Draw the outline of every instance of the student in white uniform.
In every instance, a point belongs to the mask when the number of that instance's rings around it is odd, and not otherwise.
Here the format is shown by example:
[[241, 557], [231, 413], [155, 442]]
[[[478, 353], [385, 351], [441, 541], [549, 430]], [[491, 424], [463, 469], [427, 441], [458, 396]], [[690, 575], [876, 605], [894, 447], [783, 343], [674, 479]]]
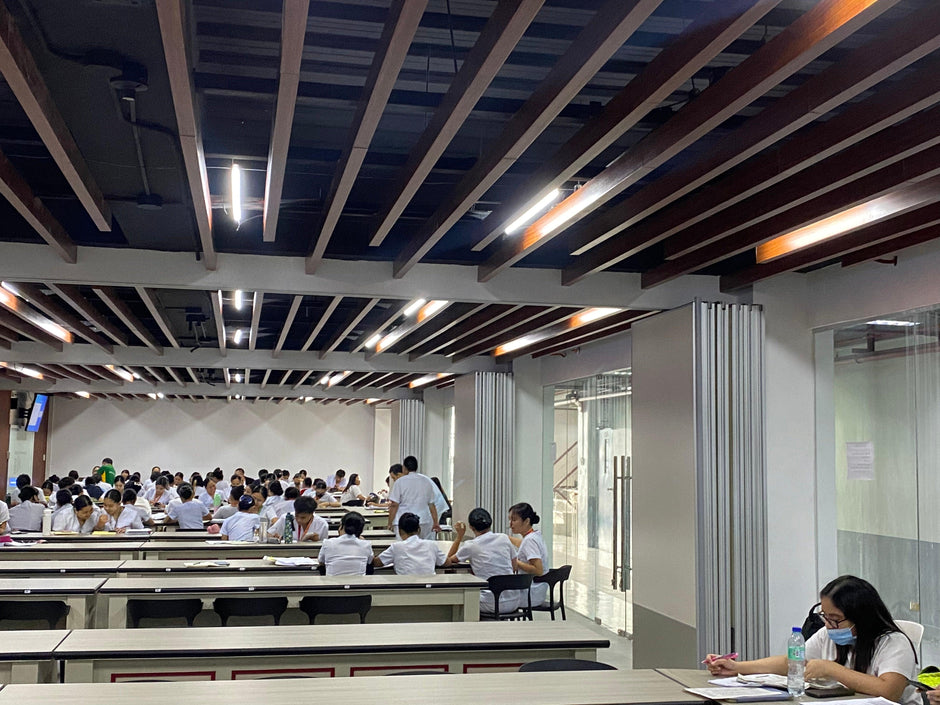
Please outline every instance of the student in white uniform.
[[[21, 474], [17, 476], [15, 483], [16, 485], [16, 490], [11, 493], [11, 502], [10, 507], [18, 505], [21, 500], [19, 496], [19, 493], [24, 487], [31, 486], [32, 481], [29, 475], [25, 474]], [[36, 488], [38, 492], [42, 495], [41, 488]]]
[[[293, 502], [294, 524], [294, 542], [307, 541], [325, 541], [328, 537], [329, 527], [326, 520], [315, 514], [316, 502], [310, 497], [300, 497]], [[269, 534], [279, 539], [285, 535], [286, 513], [274, 523], [269, 530]]]
[[424, 540], [419, 537], [420, 526], [418, 516], [407, 511], [399, 517], [398, 529], [401, 541], [392, 544], [378, 556], [374, 560], [374, 565], [378, 566], [393, 565], [396, 575], [434, 575], [436, 567], [443, 566], [446, 560], [446, 556], [433, 541]]
[[224, 501], [224, 497], [217, 487], [218, 483], [215, 477], [210, 475], [205, 482], [204, 487], [204, 491], [198, 499], [204, 506], [204, 507], [209, 514], [216, 508], [221, 506]]
[[[468, 522], [475, 536], [473, 540], [461, 544], [468, 526], [462, 522], [455, 522], [456, 537], [449, 551], [445, 566], [469, 561], [473, 574], [485, 580], [493, 576], [513, 574], [513, 562], [516, 556], [516, 549], [506, 535], [492, 532], [492, 518], [488, 510], [477, 507], [469, 513]], [[501, 594], [500, 601], [500, 612], [512, 612], [519, 606], [519, 596], [508, 591]], [[495, 609], [495, 601], [492, 591], [483, 589], [480, 596], [480, 607], [482, 612], [492, 613]]]
[[367, 567], [373, 560], [373, 552], [371, 543], [360, 538], [365, 526], [365, 519], [357, 512], [349, 512], [342, 519], [340, 529], [341, 533], [339, 537], [327, 539], [323, 544], [318, 555], [319, 563], [325, 566], [327, 575], [365, 575]]
[[19, 491], [21, 503], [9, 509], [9, 531], [40, 531], [42, 527], [42, 518], [45, 506], [40, 500], [35, 487], [28, 486]]
[[[141, 487], [135, 482], [127, 482], [121, 491], [123, 497], [125, 490], [133, 490], [137, 496], [134, 507], [140, 516], [142, 523], [146, 526], [153, 526], [152, 514], [153, 510], [149, 502], [142, 495]], [[116, 479], [116, 490], [119, 484]]]
[[267, 497], [264, 503], [264, 507], [269, 507], [275, 517], [278, 515], [278, 507], [284, 500], [284, 488], [277, 479], [273, 479], [267, 486]]
[[347, 485], [340, 498], [340, 504], [344, 506], [364, 506], [367, 497], [362, 493], [360, 487], [361, 480], [357, 472], [350, 475]]
[[328, 490], [331, 492], [335, 491], [342, 492], [347, 486], [346, 472], [342, 469], [338, 469], [334, 474], [327, 476], [326, 482]]
[[10, 530], [9, 524], [10, 512], [8, 505], [4, 501], [0, 500], [0, 537], [9, 534]]
[[[832, 680], [840, 682], [860, 695], [883, 698], [906, 705], [918, 705], [921, 701], [919, 694], [906, 680], [916, 678], [916, 653], [912, 643], [896, 625], [889, 611], [873, 586], [861, 578], [844, 574], [829, 583], [820, 591], [821, 615], [827, 628], [818, 630], [806, 643], [805, 654], [806, 659], [805, 680]], [[787, 674], [787, 657], [783, 655], [756, 660], [739, 662], [712, 654], [706, 657], [707, 667], [712, 674], [720, 676], [735, 676], [739, 674], [774, 673], [782, 675]]]
[[215, 479], [217, 484], [216, 489], [221, 495], [223, 499], [229, 496], [231, 486], [230, 483], [225, 480], [224, 472], [219, 468], [215, 468], [211, 474]]
[[237, 513], [239, 500], [243, 496], [245, 488], [241, 485], [231, 486], [228, 502], [217, 509], [212, 516], [213, 520], [223, 520]]
[[103, 500], [104, 510], [109, 517], [105, 529], [119, 533], [123, 533], [130, 529], [143, 529], [143, 524], [140, 515], [135, 506], [137, 495], [134, 489], [126, 490], [122, 495], [115, 490], [108, 491]]
[[284, 517], [287, 513], [291, 513], [295, 511], [294, 506], [295, 501], [300, 495], [299, 490], [293, 486], [289, 486], [284, 492], [282, 501], [274, 506], [275, 515], [279, 518]]
[[[540, 522], [539, 516], [529, 503], [519, 503], [512, 506], [509, 511], [509, 520], [511, 532], [522, 537], [520, 541], [511, 537], [513, 544], [517, 546], [517, 558], [514, 562], [515, 573], [527, 573], [536, 576], [544, 575], [550, 568], [550, 558], [540, 532], [532, 527]], [[532, 606], [540, 605], [548, 598], [548, 583], [533, 583], [530, 589]]]
[[333, 495], [328, 492], [327, 483], [320, 479], [316, 479], [313, 484], [314, 488], [314, 499], [316, 500], [318, 508], [333, 507], [337, 507], [341, 506], [339, 502], [334, 499]]
[[109, 517], [104, 511], [96, 509], [90, 497], [83, 495], [75, 498], [71, 505], [63, 506], [60, 512], [53, 517], [53, 531], [58, 531], [89, 534], [97, 530], [103, 530]]
[[269, 496], [268, 489], [260, 481], [251, 488], [251, 495], [259, 508], [259, 517], [263, 517], [268, 519], [272, 524], [278, 519], [274, 507], [266, 503]]
[[159, 509], [163, 508], [167, 505], [174, 499], [179, 497], [169, 486], [170, 482], [165, 476], [161, 476], [156, 481], [154, 485], [144, 493], [144, 497], [150, 504], [154, 508]]
[[179, 487], [178, 492], [180, 499], [169, 504], [167, 508], [167, 524], [178, 523], [181, 530], [202, 530], [204, 526], [203, 521], [211, 518], [211, 512], [205, 507], [204, 503], [194, 499], [194, 490], [189, 484], [184, 484]]
[[221, 540], [240, 541], [249, 541], [253, 539], [255, 529], [260, 528], [260, 517], [258, 513], [259, 509], [253, 497], [244, 494], [239, 500], [238, 513], [224, 520], [220, 532]]
[[421, 538], [429, 539], [440, 529], [435, 501], [437, 490], [430, 478], [417, 472], [418, 464], [415, 456], [408, 456], [403, 461], [402, 473], [396, 478], [389, 495], [389, 528], [397, 532], [397, 518], [401, 513], [412, 512], [418, 516], [421, 526]]

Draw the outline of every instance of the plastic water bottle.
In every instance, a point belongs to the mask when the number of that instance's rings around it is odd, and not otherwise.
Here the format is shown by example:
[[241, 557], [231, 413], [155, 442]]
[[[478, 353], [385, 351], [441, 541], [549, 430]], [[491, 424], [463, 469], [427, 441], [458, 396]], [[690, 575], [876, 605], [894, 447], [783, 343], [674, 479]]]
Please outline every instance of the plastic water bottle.
[[284, 530], [284, 534], [282, 538], [283, 543], [294, 543], [294, 531], [295, 527], [294, 522], [294, 517], [292, 513], [288, 512], [285, 516]]
[[52, 534], [52, 520], [53, 510], [47, 507], [43, 512], [41, 527], [41, 535], [48, 536]]
[[791, 636], [788, 641], [787, 650], [788, 670], [787, 681], [788, 691], [791, 697], [802, 697], [805, 691], [804, 681], [805, 659], [805, 642], [800, 627], [793, 627]]

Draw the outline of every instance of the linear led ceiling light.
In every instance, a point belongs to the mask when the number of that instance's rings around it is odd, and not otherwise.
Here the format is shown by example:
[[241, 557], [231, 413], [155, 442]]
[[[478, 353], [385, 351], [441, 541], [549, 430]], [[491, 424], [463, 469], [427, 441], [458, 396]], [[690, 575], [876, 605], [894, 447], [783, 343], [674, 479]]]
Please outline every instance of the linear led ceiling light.
[[327, 386], [332, 387], [340, 382], [352, 373], [352, 371], [345, 371], [336, 374], [329, 377]]
[[623, 309], [604, 307], [596, 307], [582, 310], [565, 321], [538, 331], [514, 339], [497, 347], [494, 352], [497, 357], [528, 347], [542, 341], [581, 327], [588, 324], [619, 312]]
[[0, 362], [0, 367], [8, 369], [14, 372], [40, 380], [45, 379], [42, 373], [32, 368], [14, 363]]
[[19, 317], [64, 342], [73, 343], [73, 337], [71, 332], [30, 308], [24, 305], [25, 297], [15, 289], [15, 285], [3, 281], [0, 291], [0, 305], [15, 314]]
[[913, 327], [919, 325], [919, 322], [908, 321], [887, 319], [878, 319], [876, 320], [868, 321], [867, 324], [870, 325], [890, 326], [897, 327]]
[[242, 311], [244, 304], [244, 295], [243, 291], [239, 289], [234, 291], [234, 305], [237, 310]]
[[560, 194], [559, 189], [554, 189], [530, 208], [524, 212], [510, 223], [503, 231], [507, 234], [512, 234], [527, 225], [552, 204], [556, 201]]
[[233, 337], [233, 343], [238, 346], [242, 341], [244, 335], [244, 331], [241, 327], [235, 330]]
[[328, 385], [330, 381], [331, 373], [332, 372], [328, 372], [322, 376], [318, 381], [319, 386], [320, 385]]
[[412, 381], [409, 384], [409, 388], [416, 388], [439, 380], [450, 376], [454, 373], [437, 373], [433, 374], [427, 375]]
[[242, 219], [242, 195], [241, 172], [240, 168], [238, 164], [233, 164], [231, 170], [231, 188], [232, 210], [233, 218], [239, 225]]
[[85, 399], [89, 399], [90, 397], [90, 393], [86, 391], [76, 391], [75, 395]]
[[111, 364], [106, 364], [105, 367], [110, 370], [123, 379], [128, 382], [134, 382], [134, 376], [129, 372], [121, 368], [119, 368]]
[[426, 299], [422, 298], [418, 298], [413, 301], [407, 306], [403, 312], [404, 317], [410, 317], [415, 313], [426, 303]]

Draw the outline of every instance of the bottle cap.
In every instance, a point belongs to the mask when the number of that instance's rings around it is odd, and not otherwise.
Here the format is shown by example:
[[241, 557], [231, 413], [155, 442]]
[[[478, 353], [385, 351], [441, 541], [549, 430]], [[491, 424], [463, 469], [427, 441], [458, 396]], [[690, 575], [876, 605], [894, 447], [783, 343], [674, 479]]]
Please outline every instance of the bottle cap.
[[792, 627], [792, 633], [800, 632], [801, 634], [802, 630], [801, 627], [797, 627], [796, 626]]

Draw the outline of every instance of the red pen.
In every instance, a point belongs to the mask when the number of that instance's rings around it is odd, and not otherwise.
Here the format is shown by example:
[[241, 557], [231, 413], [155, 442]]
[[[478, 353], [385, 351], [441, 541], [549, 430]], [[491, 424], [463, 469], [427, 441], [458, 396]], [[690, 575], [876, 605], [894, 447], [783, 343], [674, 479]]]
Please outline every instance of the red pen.
[[724, 659], [728, 659], [732, 660], [736, 659], [739, 655], [736, 651], [731, 653], [711, 658], [707, 658], [700, 663], [705, 664], [712, 663], [715, 661]]

